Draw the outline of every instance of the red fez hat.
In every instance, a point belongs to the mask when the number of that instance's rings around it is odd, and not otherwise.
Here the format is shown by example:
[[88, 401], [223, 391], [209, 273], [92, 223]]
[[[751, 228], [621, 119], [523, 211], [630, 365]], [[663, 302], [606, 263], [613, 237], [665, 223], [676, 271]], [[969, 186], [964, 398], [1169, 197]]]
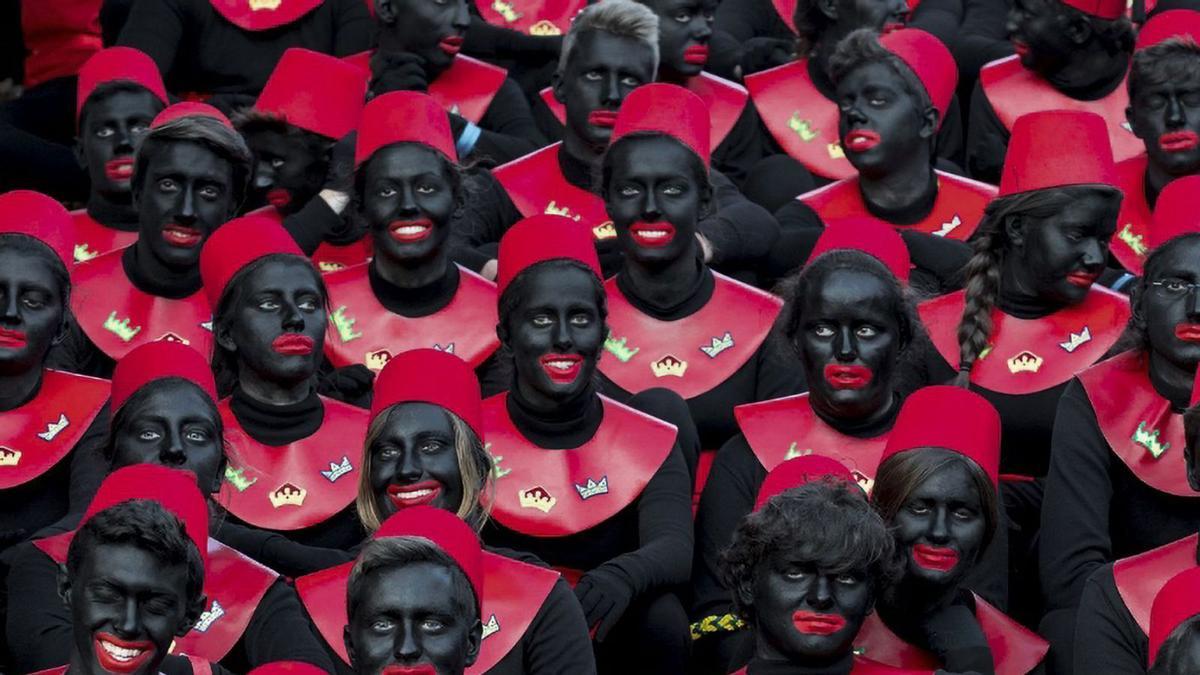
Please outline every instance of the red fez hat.
[[1062, 0], [1063, 3], [1084, 13], [1105, 20], [1112, 21], [1123, 15], [1126, 9], [1126, 0]]
[[247, 215], [230, 221], [217, 229], [204, 244], [200, 257], [200, 274], [211, 308], [215, 311], [230, 280], [242, 269], [251, 263], [268, 255], [285, 254], [307, 258], [286, 230], [275, 220], [265, 216]]
[[326, 675], [326, 671], [318, 667], [308, 663], [295, 661], [279, 661], [261, 665], [249, 671], [249, 675]]
[[942, 448], [953, 451], [970, 459], [988, 475], [994, 485], [998, 484], [1001, 433], [1000, 418], [994, 407], [980, 395], [960, 387], [937, 385], [919, 389], [904, 401], [881, 458], [880, 464], [895, 455], [916, 448]]
[[464, 421], [478, 436], [482, 437], [482, 415], [480, 385], [473, 369], [464, 361], [453, 354], [433, 349], [423, 348], [403, 352], [388, 361], [375, 380], [371, 411], [372, 420], [393, 405], [409, 402], [423, 402], [443, 407]]
[[1174, 37], [1189, 37], [1195, 41], [1200, 42], [1200, 11], [1185, 9], [1174, 9], [1155, 14], [1142, 26], [1138, 33], [1135, 45], [1135, 52], [1154, 46]]
[[571, 219], [559, 215], [541, 214], [521, 220], [504, 233], [499, 246], [497, 283], [498, 293], [502, 293], [517, 275], [529, 267], [542, 262], [559, 259], [569, 259], [578, 261], [588, 266], [599, 278], [604, 279], [590, 229]]
[[79, 71], [77, 87], [76, 114], [77, 123], [83, 107], [93, 92], [101, 85], [111, 82], [130, 82], [145, 88], [165, 105], [169, 103], [163, 80], [155, 62], [146, 54], [136, 49], [128, 47], [109, 47], [93, 54]]
[[905, 28], [889, 32], [880, 37], [880, 44], [899, 58], [907, 65], [921, 82], [939, 114], [939, 127], [945, 118], [948, 109], [957, 87], [958, 71], [954, 58], [948, 48], [937, 38], [923, 30], [912, 28]]
[[1116, 185], [1117, 181], [1110, 140], [1103, 118], [1093, 112], [1060, 110], [1049, 110], [1030, 113], [1019, 117], [1013, 126], [1005, 160], [998, 196], [1005, 196], [1030, 191], [1071, 185], [1096, 184]]
[[284, 52], [258, 98], [253, 108], [257, 112], [277, 115], [289, 124], [331, 139], [340, 139], [356, 128], [362, 111], [367, 87], [367, 73], [355, 66], [332, 56], [300, 48], [290, 48]]
[[208, 512], [206, 501], [197, 484], [196, 476], [192, 473], [155, 464], [135, 464], [118, 469], [110, 474], [103, 480], [80, 522], [80, 527], [98, 513], [113, 506], [130, 500], [143, 499], [157, 502], [181, 520], [189, 537], [197, 547], [202, 560], [207, 564]]
[[20, 234], [36, 239], [45, 245], [58, 256], [69, 271], [74, 261], [74, 228], [71, 216], [58, 201], [41, 193], [27, 190], [15, 190], [0, 195], [0, 234]]
[[825, 478], [832, 478], [845, 481], [847, 484], [856, 485], [853, 475], [844, 465], [834, 459], [819, 455], [805, 455], [788, 460], [778, 465], [768, 473], [759, 489], [753, 511], [759, 511], [769, 499], [789, 489], [801, 486], [813, 481]]
[[429, 540], [448, 555], [458, 564], [473, 587], [478, 607], [482, 601], [484, 574], [481, 548], [477, 534], [461, 519], [451, 512], [429, 506], [415, 506], [397, 512], [385, 520], [373, 535], [375, 539], [405, 536], [421, 537]]
[[1200, 232], [1200, 212], [1197, 208], [1196, 199], [1200, 194], [1200, 175], [1188, 175], [1171, 181], [1161, 191], [1154, 208], [1151, 224], [1148, 234], [1149, 246], [1153, 249], [1180, 235]]
[[639, 133], [660, 133], [676, 139], [698, 155], [707, 168], [710, 163], [710, 149], [711, 122], [708, 109], [703, 100], [697, 94], [677, 85], [661, 83], [650, 83], [639, 87], [629, 94], [620, 107], [609, 145], [628, 135]]
[[151, 129], [157, 128], [177, 119], [192, 116], [208, 117], [216, 120], [226, 127], [233, 129], [233, 125], [221, 111], [214, 107], [204, 103], [189, 101], [185, 101], [168, 106], [151, 121]]
[[457, 154], [447, 114], [440, 104], [427, 94], [409, 91], [397, 91], [378, 96], [367, 103], [363, 111], [355, 148], [355, 167], [361, 166], [373, 154], [382, 147], [398, 142], [411, 142], [423, 144], [440, 152], [452, 161], [456, 161]]
[[1200, 613], [1200, 567], [1191, 567], [1168, 580], [1162, 587], [1154, 598], [1151, 611], [1149, 629], [1149, 665], [1153, 665], [1163, 644], [1174, 630], [1187, 620]]
[[165, 378], [182, 378], [199, 387], [215, 404], [218, 400], [213, 373], [205, 357], [189, 346], [176, 342], [160, 340], [137, 346], [118, 361], [113, 371], [110, 404], [110, 411], [119, 410], [129, 398], [145, 385]]
[[837, 221], [826, 227], [818, 239], [805, 265], [811, 264], [822, 254], [835, 250], [856, 250], [877, 258], [903, 283], [908, 283], [911, 267], [910, 255], [901, 235], [891, 226], [883, 222], [869, 218], [852, 218]]

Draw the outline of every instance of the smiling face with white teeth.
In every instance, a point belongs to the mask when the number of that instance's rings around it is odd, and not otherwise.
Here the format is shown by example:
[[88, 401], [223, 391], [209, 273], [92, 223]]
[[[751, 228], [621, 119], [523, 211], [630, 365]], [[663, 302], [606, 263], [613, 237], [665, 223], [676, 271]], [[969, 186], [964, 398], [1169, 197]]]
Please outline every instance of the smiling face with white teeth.
[[361, 211], [373, 238], [378, 264], [399, 267], [410, 267], [445, 254], [445, 244], [450, 232], [448, 224], [456, 206], [455, 185], [446, 159], [427, 146], [415, 143], [397, 143], [378, 150], [361, 169]]
[[398, 404], [386, 412], [382, 427], [368, 449], [371, 454], [369, 478], [378, 513], [383, 520], [401, 509], [419, 505], [427, 505], [453, 512], [459, 509], [464, 493], [453, 428], [445, 410], [433, 404], [418, 402]]

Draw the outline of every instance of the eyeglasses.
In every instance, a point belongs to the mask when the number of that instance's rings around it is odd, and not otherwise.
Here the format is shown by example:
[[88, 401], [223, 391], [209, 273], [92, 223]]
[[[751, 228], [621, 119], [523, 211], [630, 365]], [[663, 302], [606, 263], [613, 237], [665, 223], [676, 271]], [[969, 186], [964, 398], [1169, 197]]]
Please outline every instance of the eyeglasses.
[[1198, 289], [1200, 289], [1200, 283], [1187, 282], [1177, 279], [1169, 279], [1151, 282], [1149, 285], [1155, 287], [1162, 295], [1173, 297], [1179, 297], [1192, 294]]

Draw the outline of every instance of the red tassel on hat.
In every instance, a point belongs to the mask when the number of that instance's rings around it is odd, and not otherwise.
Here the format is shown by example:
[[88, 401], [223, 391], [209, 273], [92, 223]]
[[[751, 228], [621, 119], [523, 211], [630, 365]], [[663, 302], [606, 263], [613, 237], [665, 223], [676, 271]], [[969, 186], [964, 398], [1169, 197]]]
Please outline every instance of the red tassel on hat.
[[215, 404], [218, 399], [213, 373], [206, 358], [189, 346], [176, 342], [160, 340], [139, 345], [118, 361], [113, 372], [110, 399], [110, 408], [114, 413], [122, 407], [127, 400], [143, 387], [158, 380], [169, 378], [182, 378], [198, 386]]
[[515, 277], [528, 268], [538, 263], [558, 259], [572, 259], [583, 263], [593, 270], [598, 278], [603, 278], [591, 231], [586, 227], [569, 218], [556, 215], [542, 214], [523, 219], [511, 227], [502, 237], [499, 248], [497, 281], [498, 293], [502, 294]]
[[958, 79], [958, 70], [954, 59], [948, 48], [937, 38], [923, 30], [912, 28], [905, 28], [889, 32], [880, 37], [880, 44], [899, 58], [910, 68], [923, 85], [939, 115], [939, 127], [945, 118], [949, 106], [956, 90]]
[[1154, 664], [1162, 645], [1174, 630], [1187, 620], [1200, 613], [1200, 567], [1192, 567], [1174, 576], [1164, 584], [1155, 597], [1152, 605], [1149, 630], [1149, 666]]
[[988, 475], [994, 485], [998, 485], [1001, 433], [1000, 418], [994, 407], [980, 395], [960, 387], [939, 385], [925, 387], [916, 391], [904, 401], [881, 457], [880, 464], [896, 454], [918, 448], [943, 448], [957, 453], [972, 460]]
[[1083, 111], [1052, 110], [1030, 113], [1019, 117], [1013, 125], [1002, 174], [998, 197], [1036, 190], [1075, 185], [1093, 184], [1116, 185], [1117, 179], [1110, 140], [1104, 120], [1097, 114]]
[[358, 68], [335, 57], [301, 48], [290, 48], [284, 52], [253, 107], [255, 111], [279, 116], [289, 124], [331, 139], [340, 139], [357, 127], [362, 111], [367, 88], [367, 73]]
[[667, 135], [682, 143], [700, 157], [706, 168], [710, 163], [710, 145], [711, 123], [709, 112], [703, 100], [696, 94], [680, 86], [662, 83], [651, 83], [639, 87], [629, 94], [621, 105], [611, 137], [610, 146], [629, 134], [649, 132]]
[[447, 113], [435, 100], [426, 94], [408, 91], [397, 91], [381, 95], [368, 102], [363, 110], [355, 152], [355, 167], [361, 166], [373, 154], [382, 147], [398, 142], [413, 142], [423, 144], [440, 152], [452, 161], [456, 161], [457, 155]]
[[857, 250], [868, 254], [883, 262], [897, 279], [904, 283], [908, 282], [912, 266], [908, 250], [900, 234], [892, 227], [880, 221], [868, 218], [848, 218], [837, 222], [826, 227], [818, 239], [805, 265], [811, 265], [820, 255], [833, 250]]
[[130, 82], [141, 86], [149, 91], [165, 105], [169, 104], [167, 93], [160, 73], [154, 61], [147, 55], [139, 50], [127, 47], [112, 47], [102, 50], [91, 56], [81, 69], [78, 76], [76, 106], [76, 122], [87, 100], [98, 87], [109, 82]]
[[753, 511], [759, 511], [769, 499], [789, 489], [801, 486], [813, 481], [828, 478], [840, 480], [857, 487], [855, 480], [849, 469], [834, 459], [819, 455], [806, 455], [782, 462], [769, 472], [759, 489]]
[[455, 355], [435, 349], [416, 349], [400, 353], [389, 361], [380, 372], [374, 382], [371, 416], [372, 420], [387, 409], [397, 404], [409, 402], [424, 402], [444, 408], [463, 420], [482, 439], [482, 414], [480, 385], [473, 369], [464, 361]]
[[289, 233], [276, 221], [265, 216], [247, 215], [230, 221], [217, 229], [206, 241], [201, 251], [199, 267], [204, 287], [211, 308], [215, 311], [230, 280], [241, 270], [254, 261], [272, 254], [289, 254], [308, 260]]
[[477, 534], [462, 520], [451, 512], [429, 506], [414, 506], [397, 512], [384, 521], [373, 535], [374, 539], [403, 536], [421, 537], [427, 539], [440, 548], [458, 564], [474, 589], [477, 602], [481, 606], [484, 583], [482, 552]]
[[20, 234], [36, 239], [51, 249], [69, 271], [74, 263], [74, 228], [70, 214], [58, 201], [44, 194], [28, 190], [15, 190], [0, 195], [0, 234]]
[[1172, 180], [1162, 190], [1156, 202], [1148, 235], [1148, 243], [1151, 249], [1158, 247], [1175, 237], [1185, 234], [1200, 232], [1200, 210], [1197, 209], [1196, 200], [1200, 193], [1200, 175], [1189, 175]]

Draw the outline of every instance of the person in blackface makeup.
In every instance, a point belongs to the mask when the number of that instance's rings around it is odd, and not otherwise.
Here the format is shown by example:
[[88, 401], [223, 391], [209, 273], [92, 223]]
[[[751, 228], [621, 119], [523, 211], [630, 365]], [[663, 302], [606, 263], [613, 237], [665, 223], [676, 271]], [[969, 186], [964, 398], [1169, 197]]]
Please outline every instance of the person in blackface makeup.
[[358, 675], [461, 675], [478, 660], [482, 638], [481, 606], [483, 601], [484, 567], [481, 548], [475, 531], [453, 514], [430, 506], [419, 506], [403, 511], [392, 518], [388, 535], [369, 542], [351, 569], [344, 596], [348, 623], [344, 624], [343, 642], [354, 672]]
[[355, 190], [356, 206], [367, 229], [374, 253], [372, 262], [327, 276], [332, 312], [325, 343], [327, 359], [337, 368], [356, 366], [378, 372], [390, 358], [410, 349], [435, 348], [455, 354], [477, 368], [490, 394], [508, 388], [508, 374], [499, 372], [493, 355], [499, 343], [493, 328], [497, 319], [495, 285], [451, 261], [448, 243], [454, 215], [460, 211], [467, 196], [460, 167], [454, 162], [454, 148], [446, 113], [432, 97], [414, 92], [394, 92], [374, 98], [366, 107], [357, 140]]
[[1150, 619], [1150, 633], [1148, 675], [1187, 675], [1200, 669], [1200, 575], [1200, 568], [1192, 568], [1171, 578], [1154, 598]]
[[710, 655], [696, 661], [728, 663], [740, 632], [731, 620], [734, 599], [720, 574], [720, 558], [743, 517], [750, 512], [765, 476], [786, 460], [810, 452], [836, 459], [848, 468], [865, 491], [871, 489], [880, 454], [899, 408], [900, 372], [919, 322], [905, 288], [910, 265], [904, 243], [893, 229], [876, 221], [842, 222], [826, 230], [806, 267], [779, 286], [785, 303], [773, 338], [785, 344], [799, 362], [780, 362], [777, 367], [801, 368], [810, 384], [808, 393], [738, 406], [734, 412], [742, 433], [727, 441], [718, 453], [702, 495], [696, 518], [696, 555], [693, 570], [693, 631], [698, 637], [695, 652]]
[[992, 406], [979, 395], [959, 387], [937, 385], [918, 390], [905, 400], [885, 447], [871, 498], [895, 538], [904, 573], [876, 599], [876, 614], [867, 618], [855, 642], [856, 652], [891, 666], [1004, 675], [1022, 675], [1035, 669], [1047, 654], [1047, 643], [968, 590], [964, 583], [993, 538], [999, 519], [997, 485], [1000, 457], [1001, 419]]
[[498, 336], [512, 358], [515, 379], [509, 392], [484, 400], [483, 429], [496, 462], [491, 520], [483, 532], [488, 543], [529, 552], [560, 570], [573, 584], [589, 626], [593, 629], [600, 672], [684, 672], [690, 642], [685, 611], [671, 588], [687, 582], [692, 550], [689, 474], [673, 427], [637, 410], [662, 407], [664, 400], [683, 405], [677, 394], [659, 389], [639, 393], [626, 406], [597, 394], [594, 376], [606, 333], [606, 301], [599, 263], [588, 229], [560, 216], [544, 215], [523, 220], [506, 233], [500, 247]]
[[371, 250], [354, 239], [344, 242], [355, 229], [344, 224], [344, 213], [351, 199], [353, 137], [347, 137], [357, 128], [366, 91], [366, 74], [359, 68], [334, 57], [295, 47], [283, 54], [254, 105], [232, 118], [255, 158], [248, 197], [242, 211], [253, 209], [255, 214], [275, 217], [294, 237], [302, 250], [310, 254], [323, 272], [367, 261]]
[[1131, 132], [1126, 121], [1127, 91], [1124, 85], [1134, 43], [1134, 31], [1125, 15], [1126, 5], [1122, 0], [1015, 0], [1010, 7], [1007, 29], [1016, 54], [997, 60], [983, 67], [971, 99], [970, 124], [966, 146], [966, 167], [973, 178], [994, 184], [1007, 169], [1006, 150], [1015, 123], [1020, 117], [1037, 111], [1060, 110], [1088, 111], [1102, 116], [1115, 158], [1120, 162], [1143, 152], [1142, 141]]
[[166, 91], [156, 65], [147, 55], [130, 48], [115, 47], [96, 52], [80, 71], [77, 92], [77, 123], [76, 154], [91, 179], [86, 208], [72, 212], [76, 238], [74, 262], [82, 262], [104, 253], [133, 244], [137, 240], [138, 212], [133, 204], [131, 186], [134, 164], [134, 152], [149, 129], [151, 121], [168, 103]]
[[204, 104], [179, 103], [157, 115], [137, 152], [132, 189], [139, 220], [137, 243], [126, 248], [101, 255], [77, 266], [72, 275], [77, 288], [70, 305], [77, 323], [69, 345], [73, 359], [89, 372], [108, 375], [115, 361], [141, 343], [164, 339], [185, 342], [203, 353], [212, 345], [211, 311], [200, 292], [202, 283], [199, 268], [200, 250], [207, 238], [234, 215], [243, 197], [250, 166], [250, 153], [230, 122], [218, 110]]
[[848, 218], [871, 218], [892, 225], [910, 241], [910, 255], [923, 273], [914, 280], [914, 288], [934, 294], [950, 291], [970, 256], [969, 247], [943, 240], [965, 241], [972, 234], [996, 188], [935, 169], [937, 131], [949, 109], [957, 81], [957, 70], [951, 53], [939, 39], [919, 29], [898, 29], [881, 36], [869, 29], [860, 29], [843, 40], [829, 62], [839, 110], [838, 129], [840, 143], [857, 175], [801, 195], [776, 213], [785, 234], [772, 258], [774, 267], [791, 271], [806, 255], [810, 243], [822, 228]]
[[[363, 539], [353, 508], [358, 472], [356, 451], [366, 432], [366, 411], [317, 395], [315, 381], [326, 331], [327, 294], [320, 275], [282, 226], [268, 218], [245, 216], [227, 223], [206, 243], [199, 262], [206, 297], [213, 313], [214, 351], [211, 359], [220, 394], [230, 397], [220, 402], [229, 462], [219, 501], [237, 520], [258, 529], [278, 532], [295, 543], [320, 548], [349, 548]], [[316, 570], [295, 558], [282, 560], [265, 557], [259, 561], [291, 577]], [[315, 555], [308, 564], [320, 564]]]
[[[609, 304], [606, 356], [600, 366], [604, 392], [617, 399], [658, 386], [675, 392], [686, 400], [703, 449], [714, 450], [736, 432], [731, 406], [799, 392], [804, 387], [798, 372], [780, 367], [772, 344], [766, 338], [782, 304], [778, 298], [708, 269], [696, 225], [711, 208], [713, 196], [709, 177], [709, 121], [707, 108], [699, 96], [677, 85], [654, 83], [635, 89], [621, 107], [601, 169], [601, 191], [626, 262], [620, 272], [604, 284]], [[689, 468], [695, 473], [696, 457], [688, 457]]]
[[1117, 184], [1125, 194], [1111, 250], [1118, 262], [1132, 274], [1140, 274], [1150, 249], [1147, 238], [1152, 212], [1161, 191], [1172, 181], [1184, 176], [1200, 173], [1200, 44], [1200, 12], [1192, 10], [1168, 10], [1154, 15], [1139, 32], [1127, 82], [1129, 103], [1125, 113], [1129, 126], [1144, 144], [1145, 153], [1117, 163]]
[[[494, 466], [480, 439], [481, 417], [479, 386], [469, 365], [453, 355], [429, 349], [416, 349], [400, 354], [383, 369], [376, 383], [372, 420], [365, 443], [357, 504], [361, 520], [376, 539], [395, 535], [403, 513], [425, 505], [453, 513], [477, 530], [487, 520], [486, 485]], [[483, 555], [482, 615], [485, 619], [483, 640], [478, 657], [467, 673], [512, 674], [595, 673], [588, 632], [579, 603], [562, 577], [525, 553], [485, 548]], [[347, 555], [348, 563], [297, 579], [296, 586], [314, 623], [344, 665], [349, 662], [340, 634], [346, 622], [345, 587], [354, 560]]]
[[[162, 341], [139, 346], [116, 365], [111, 406], [115, 410], [104, 454], [115, 474], [132, 465], [158, 465], [194, 474], [203, 491], [210, 497], [218, 492], [224, 475], [223, 426], [217, 407], [215, 383], [206, 359], [188, 346]], [[329, 669], [331, 665], [304, 617], [294, 591], [275, 573], [219, 541], [232, 526], [215, 519], [206, 551], [211, 564], [204, 580], [205, 609], [195, 629], [176, 639], [173, 651], [215, 661], [237, 673], [275, 659], [303, 660]], [[8, 623], [14, 666], [22, 672], [36, 671], [68, 660], [72, 628], [69, 615], [54, 603], [58, 565], [65, 562], [71, 533], [49, 536], [52, 532], [77, 528], [80, 518], [76, 515], [40, 532], [44, 536], [16, 552], [8, 578], [9, 604], [15, 611]], [[92, 507], [110, 500], [103, 486]]]

